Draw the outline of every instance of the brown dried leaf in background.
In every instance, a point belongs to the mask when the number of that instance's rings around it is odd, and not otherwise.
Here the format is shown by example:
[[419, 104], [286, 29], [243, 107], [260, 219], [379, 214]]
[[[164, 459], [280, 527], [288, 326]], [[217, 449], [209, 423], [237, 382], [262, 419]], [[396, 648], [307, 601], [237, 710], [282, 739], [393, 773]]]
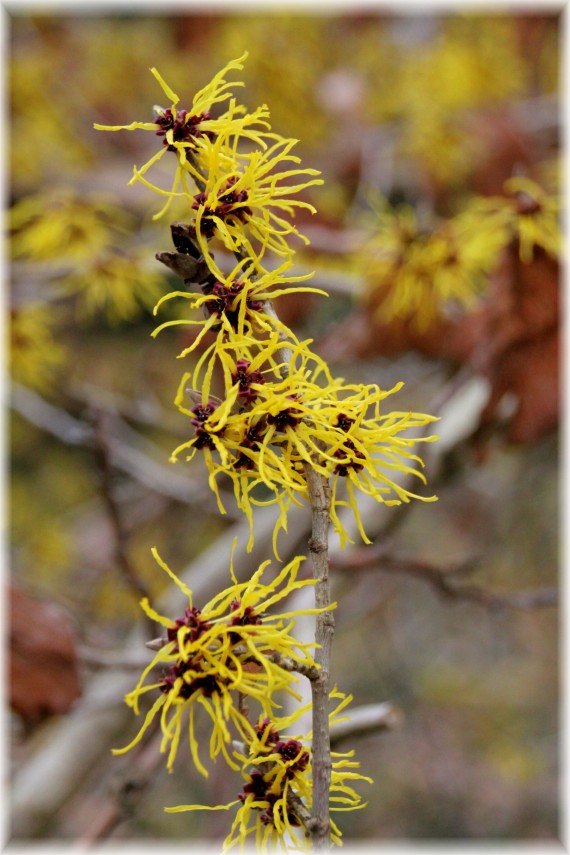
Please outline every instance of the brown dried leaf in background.
[[34, 727], [49, 716], [65, 714], [82, 694], [74, 626], [71, 619], [61, 607], [51, 602], [32, 598], [11, 583], [8, 591], [9, 601], [9, 706], [21, 717], [28, 728]]
[[516, 403], [508, 423], [506, 437], [511, 442], [532, 442], [557, 426], [559, 417], [559, 360], [560, 340], [559, 317], [559, 264], [541, 251], [535, 249], [535, 257], [529, 265], [520, 261], [517, 244], [513, 244], [505, 254], [501, 265], [492, 283], [489, 301], [481, 311], [472, 317], [467, 317], [459, 324], [449, 345], [449, 355], [469, 361], [474, 369], [488, 378], [491, 385], [491, 396], [481, 416], [480, 431], [497, 419], [500, 404], [506, 394], [513, 395]]

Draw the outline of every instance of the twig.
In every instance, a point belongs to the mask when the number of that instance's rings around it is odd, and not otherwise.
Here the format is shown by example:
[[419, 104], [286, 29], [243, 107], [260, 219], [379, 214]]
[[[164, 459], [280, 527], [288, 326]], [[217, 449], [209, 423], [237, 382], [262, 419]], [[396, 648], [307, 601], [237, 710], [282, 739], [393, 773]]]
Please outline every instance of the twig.
[[80, 850], [102, 840], [109, 839], [119, 825], [133, 815], [149, 784], [154, 781], [157, 770], [164, 760], [160, 748], [163, 732], [156, 732], [160, 721], [157, 719], [151, 723], [149, 733], [145, 735], [144, 741], [135, 751], [131, 757], [128, 767], [116, 776], [110, 787], [111, 791], [105, 802], [98, 807], [96, 818], [76, 842]]
[[249, 715], [249, 708], [247, 704], [247, 695], [243, 693], [238, 691], [238, 709], [241, 714], [247, 719]]
[[129, 654], [122, 650], [120, 651], [98, 649], [85, 645], [78, 645], [78, 654], [81, 661], [87, 665], [97, 668], [108, 668], [124, 670], [141, 670], [148, 666], [148, 656], [138, 652]]
[[311, 681], [313, 727], [312, 760], [313, 776], [313, 793], [312, 816], [308, 828], [315, 849], [330, 848], [330, 826], [329, 797], [332, 764], [330, 750], [329, 705], [329, 693], [331, 650], [334, 627], [334, 617], [329, 608], [331, 604], [329, 569], [328, 534], [330, 523], [330, 487], [328, 481], [307, 463], [305, 471], [312, 514], [312, 532], [309, 542], [315, 584], [315, 606], [323, 611], [317, 614], [315, 639], [317, 646], [314, 659], [319, 669], [318, 678]]
[[[296, 661], [293, 657], [288, 656], [275, 651], [264, 653], [265, 657], [283, 669], [289, 672], [295, 672], [307, 677], [310, 680], [316, 680], [319, 675], [319, 670], [314, 666], [308, 666]], [[149, 649], [154, 651], [159, 650], [169, 642], [166, 636], [161, 636], [146, 642], [145, 646]], [[232, 648], [233, 655], [242, 656], [248, 653], [247, 645], [243, 644], [239, 644]]]
[[23, 385], [13, 382], [11, 386], [11, 405], [13, 409], [31, 423], [56, 437], [61, 441], [70, 445], [87, 445], [92, 441], [93, 431], [91, 427], [83, 422], [71, 416], [60, 408], [50, 404], [37, 393]]
[[289, 657], [275, 651], [266, 655], [268, 659], [278, 665], [283, 669], [290, 672], [295, 672], [307, 677], [311, 681], [317, 680], [319, 677], [319, 669], [314, 666], [308, 666]]
[[170, 410], [165, 410], [157, 400], [150, 397], [148, 390], [145, 398], [130, 397], [95, 384], [84, 382], [74, 382], [69, 390], [74, 399], [101, 410], [110, 411], [125, 419], [165, 431], [171, 434], [183, 434], [186, 426], [185, 420], [180, 418], [180, 413], [172, 414]]

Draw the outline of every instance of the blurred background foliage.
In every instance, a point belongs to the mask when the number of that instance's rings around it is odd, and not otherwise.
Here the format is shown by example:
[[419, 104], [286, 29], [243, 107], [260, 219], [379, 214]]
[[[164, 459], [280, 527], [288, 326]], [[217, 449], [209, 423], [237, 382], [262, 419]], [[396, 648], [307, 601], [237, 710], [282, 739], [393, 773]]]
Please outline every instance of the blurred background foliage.
[[[184, 102], [228, 61], [248, 50], [240, 96], [249, 109], [268, 104], [275, 132], [298, 139], [303, 165], [321, 168], [325, 184], [304, 195], [319, 211], [297, 217], [312, 246], [299, 250], [298, 269], [316, 269], [315, 284], [331, 292], [328, 300], [301, 295], [278, 301], [278, 312], [301, 335], [311, 335], [336, 374], [386, 387], [407, 381], [396, 407], [439, 414], [437, 407], [458, 401], [446, 443], [427, 475], [439, 503], [409, 509], [392, 524], [389, 509], [376, 509], [376, 538], [389, 557], [360, 560], [360, 547], [335, 558], [338, 612], [334, 654], [335, 680], [361, 704], [389, 700], [402, 709], [402, 724], [391, 733], [362, 736], [355, 744], [365, 774], [374, 776], [369, 808], [343, 821], [347, 840], [556, 838], [558, 831], [558, 625], [552, 590], [558, 575], [558, 452], [559, 272], [558, 207], [560, 18], [556, 13], [397, 14], [380, 9], [362, 12], [208, 11], [199, 6], [175, 13], [10, 11], [7, 69], [9, 96], [10, 367], [11, 375], [9, 514], [11, 581], [11, 646], [12, 766], [15, 777], [50, 740], [54, 726], [84, 692], [95, 671], [85, 651], [116, 651], [141, 616], [131, 570], [153, 598], [166, 585], [149, 554], [152, 545], [177, 569], [200, 556], [235, 520], [219, 516], [201, 465], [170, 467], [167, 456], [188, 428], [172, 404], [183, 368], [175, 359], [185, 335], [168, 332], [153, 340], [153, 304], [175, 284], [153, 254], [170, 247], [169, 221], [152, 221], [155, 201], [141, 185], [127, 186], [133, 170], [157, 149], [152, 134], [97, 134], [92, 123], [119, 124], [152, 119], [151, 107], [162, 96], [148, 68], [155, 65]], [[162, 804], [209, 800], [208, 787], [181, 764], [173, 777], [158, 771], [132, 816], [111, 831], [116, 838], [191, 839], [223, 836], [227, 816], [162, 813]], [[97, 765], [55, 814], [30, 836], [82, 839], [124, 759], [114, 760], [104, 744]], [[234, 794], [218, 769], [214, 779], [217, 803]], [[437, 582], [449, 568], [464, 568], [452, 592]], [[544, 600], [507, 602], [509, 595], [540, 590]], [[458, 392], [468, 389], [484, 396], [463, 404]], [[53, 652], [37, 628], [52, 626]], [[44, 684], [36, 679], [38, 669], [53, 677]]]

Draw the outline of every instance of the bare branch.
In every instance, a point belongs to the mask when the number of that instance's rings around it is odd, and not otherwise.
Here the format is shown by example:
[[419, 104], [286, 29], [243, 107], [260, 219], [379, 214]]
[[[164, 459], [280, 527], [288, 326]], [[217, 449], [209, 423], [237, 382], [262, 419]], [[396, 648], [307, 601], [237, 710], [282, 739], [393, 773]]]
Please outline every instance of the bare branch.
[[37, 392], [14, 381], [11, 385], [11, 407], [28, 421], [37, 427], [53, 435], [66, 444], [75, 445], [87, 445], [92, 441], [93, 433], [92, 427], [71, 416], [63, 410], [45, 401]]
[[311, 681], [319, 679], [319, 669], [313, 666], [308, 666], [296, 661], [292, 657], [283, 655], [275, 651], [274, 652], [267, 654], [267, 658], [285, 670], [291, 672], [295, 672], [307, 677]]
[[317, 679], [311, 681], [313, 728], [313, 788], [312, 817], [308, 828], [315, 849], [330, 848], [330, 826], [329, 797], [332, 765], [330, 750], [329, 707], [331, 650], [334, 631], [334, 617], [330, 610], [331, 600], [329, 569], [328, 533], [330, 524], [330, 487], [328, 481], [307, 463], [305, 469], [312, 514], [312, 532], [309, 545], [315, 583], [315, 604], [318, 609], [327, 609], [317, 614], [315, 640], [317, 645], [315, 659], [319, 670]]
[[197, 259], [188, 254], [170, 251], [162, 251], [155, 254], [156, 259], [166, 266], [173, 272], [189, 284], [193, 283], [200, 284], [206, 281], [212, 275], [203, 258]]
[[98, 649], [85, 645], [78, 646], [78, 655], [84, 664], [98, 668], [110, 668], [119, 670], [141, 670], [148, 666], [148, 656], [145, 656], [137, 651], [129, 653], [122, 650], [118, 651]]
[[170, 410], [165, 410], [157, 399], [151, 396], [149, 389], [145, 389], [145, 397], [131, 397], [92, 383], [75, 381], [70, 385], [69, 390], [74, 399], [102, 411], [108, 411], [120, 416], [122, 420], [126, 419], [166, 431], [170, 434], [182, 435], [186, 427], [186, 420], [178, 413], [173, 414]]
[[110, 838], [117, 827], [134, 814], [148, 787], [155, 779], [158, 768], [164, 762], [160, 749], [163, 734], [158, 731], [158, 719], [151, 723], [149, 732], [141, 743], [134, 751], [127, 768], [115, 775], [109, 788], [109, 792], [103, 803], [98, 806], [96, 817], [77, 842], [83, 846]]
[[412, 575], [429, 583], [444, 597], [451, 600], [473, 602], [492, 611], [500, 611], [506, 609], [528, 610], [543, 607], [558, 605], [558, 590], [555, 586], [526, 591], [518, 591], [506, 593], [496, 593], [475, 585], [457, 584], [456, 577], [472, 572], [478, 563], [478, 559], [470, 558], [456, 565], [441, 567], [416, 558], [390, 555], [381, 547], [370, 550], [355, 550], [346, 556], [346, 561], [336, 556], [334, 562], [335, 570], [344, 571], [365, 570]]

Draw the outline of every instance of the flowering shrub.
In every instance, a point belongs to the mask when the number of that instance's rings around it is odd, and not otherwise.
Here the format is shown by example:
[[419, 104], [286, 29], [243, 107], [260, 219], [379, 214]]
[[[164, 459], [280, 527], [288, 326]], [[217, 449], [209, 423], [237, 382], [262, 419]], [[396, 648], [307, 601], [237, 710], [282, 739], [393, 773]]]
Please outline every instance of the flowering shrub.
[[[299, 207], [314, 213], [312, 204], [295, 198], [297, 193], [323, 183], [315, 169], [299, 168], [300, 159], [291, 153], [296, 141], [272, 133], [266, 106], [249, 113], [235, 99], [225, 75], [242, 67], [246, 55], [228, 64], [185, 108], [156, 69], [151, 69], [171, 106], [155, 109], [155, 120], [119, 126], [95, 126], [102, 131], [149, 129], [158, 137], [159, 149], [141, 168], [135, 167], [132, 176], [166, 200], [156, 217], [163, 217], [174, 200], [181, 203], [185, 222], [172, 225], [175, 252], [157, 255], [184, 280], [185, 288], [166, 294], [157, 304], [180, 298], [188, 313], [162, 323], [155, 332], [188, 324], [200, 328], [195, 340], [178, 355], [182, 358], [197, 351], [208, 334], [215, 336], [190, 371], [183, 374], [175, 404], [187, 418], [189, 437], [172, 452], [171, 461], [203, 455], [220, 513], [225, 510], [217, 478], [230, 478], [237, 505], [250, 523], [249, 549], [253, 546], [255, 505], [277, 504], [274, 549], [278, 532], [286, 529], [290, 504], [310, 504], [315, 522], [310, 547], [315, 579], [296, 581], [304, 558], [295, 556], [269, 584], [262, 580], [269, 562], [264, 562], [247, 583], [239, 583], [230, 567], [233, 585], [200, 608], [193, 604], [191, 593], [154, 552], [157, 561], [190, 600], [183, 617], [172, 620], [157, 614], [144, 599], [143, 610], [167, 629], [157, 653], [126, 700], [138, 713], [140, 696], [155, 692], [156, 698], [130, 748], [138, 742], [155, 716], [159, 715], [169, 770], [178, 751], [184, 719], [188, 718], [190, 751], [195, 767], [204, 774], [194, 730], [195, 712], [200, 706], [211, 719], [210, 758], [221, 755], [231, 768], [240, 771], [245, 783], [236, 803], [240, 805], [225, 845], [228, 849], [254, 834], [257, 843], [305, 848], [307, 840], [341, 842], [341, 831], [329, 819], [329, 809], [350, 810], [362, 806], [361, 798], [347, 781], [364, 779], [350, 755], [331, 755], [327, 727], [350, 700], [329, 687], [330, 612], [335, 608], [328, 591], [326, 524], [331, 523], [345, 543], [349, 538], [339, 516], [339, 508], [350, 506], [363, 540], [368, 542], [358, 510], [358, 491], [386, 505], [436, 498], [412, 492], [402, 480], [410, 475], [424, 482], [415, 445], [437, 437], [407, 433], [434, 422], [433, 416], [410, 412], [383, 412], [383, 400], [399, 391], [401, 383], [386, 392], [375, 385], [348, 384], [332, 376], [327, 364], [277, 318], [270, 300], [285, 294], [316, 289], [297, 284], [310, 277], [289, 275], [296, 241], [307, 242], [290, 221]], [[314, 734], [282, 737], [304, 710], [283, 719], [276, 717], [278, 691], [295, 697], [296, 672], [312, 680]], [[270, 607], [298, 588], [310, 585], [315, 589], [316, 608], [272, 615]], [[295, 641], [295, 618], [308, 612], [317, 615], [316, 644], [307, 646]], [[174, 179], [169, 189], [160, 187], [145, 176], [164, 155], [173, 159]], [[239, 694], [260, 704], [259, 722], [253, 726], [235, 699]], [[236, 261], [230, 273], [223, 272], [218, 253], [234, 254]], [[327, 706], [334, 697], [342, 700], [330, 717]], [[232, 747], [231, 725], [241, 746]], [[162, 672], [145, 682], [157, 666]], [[169, 811], [198, 809], [185, 805]]]

